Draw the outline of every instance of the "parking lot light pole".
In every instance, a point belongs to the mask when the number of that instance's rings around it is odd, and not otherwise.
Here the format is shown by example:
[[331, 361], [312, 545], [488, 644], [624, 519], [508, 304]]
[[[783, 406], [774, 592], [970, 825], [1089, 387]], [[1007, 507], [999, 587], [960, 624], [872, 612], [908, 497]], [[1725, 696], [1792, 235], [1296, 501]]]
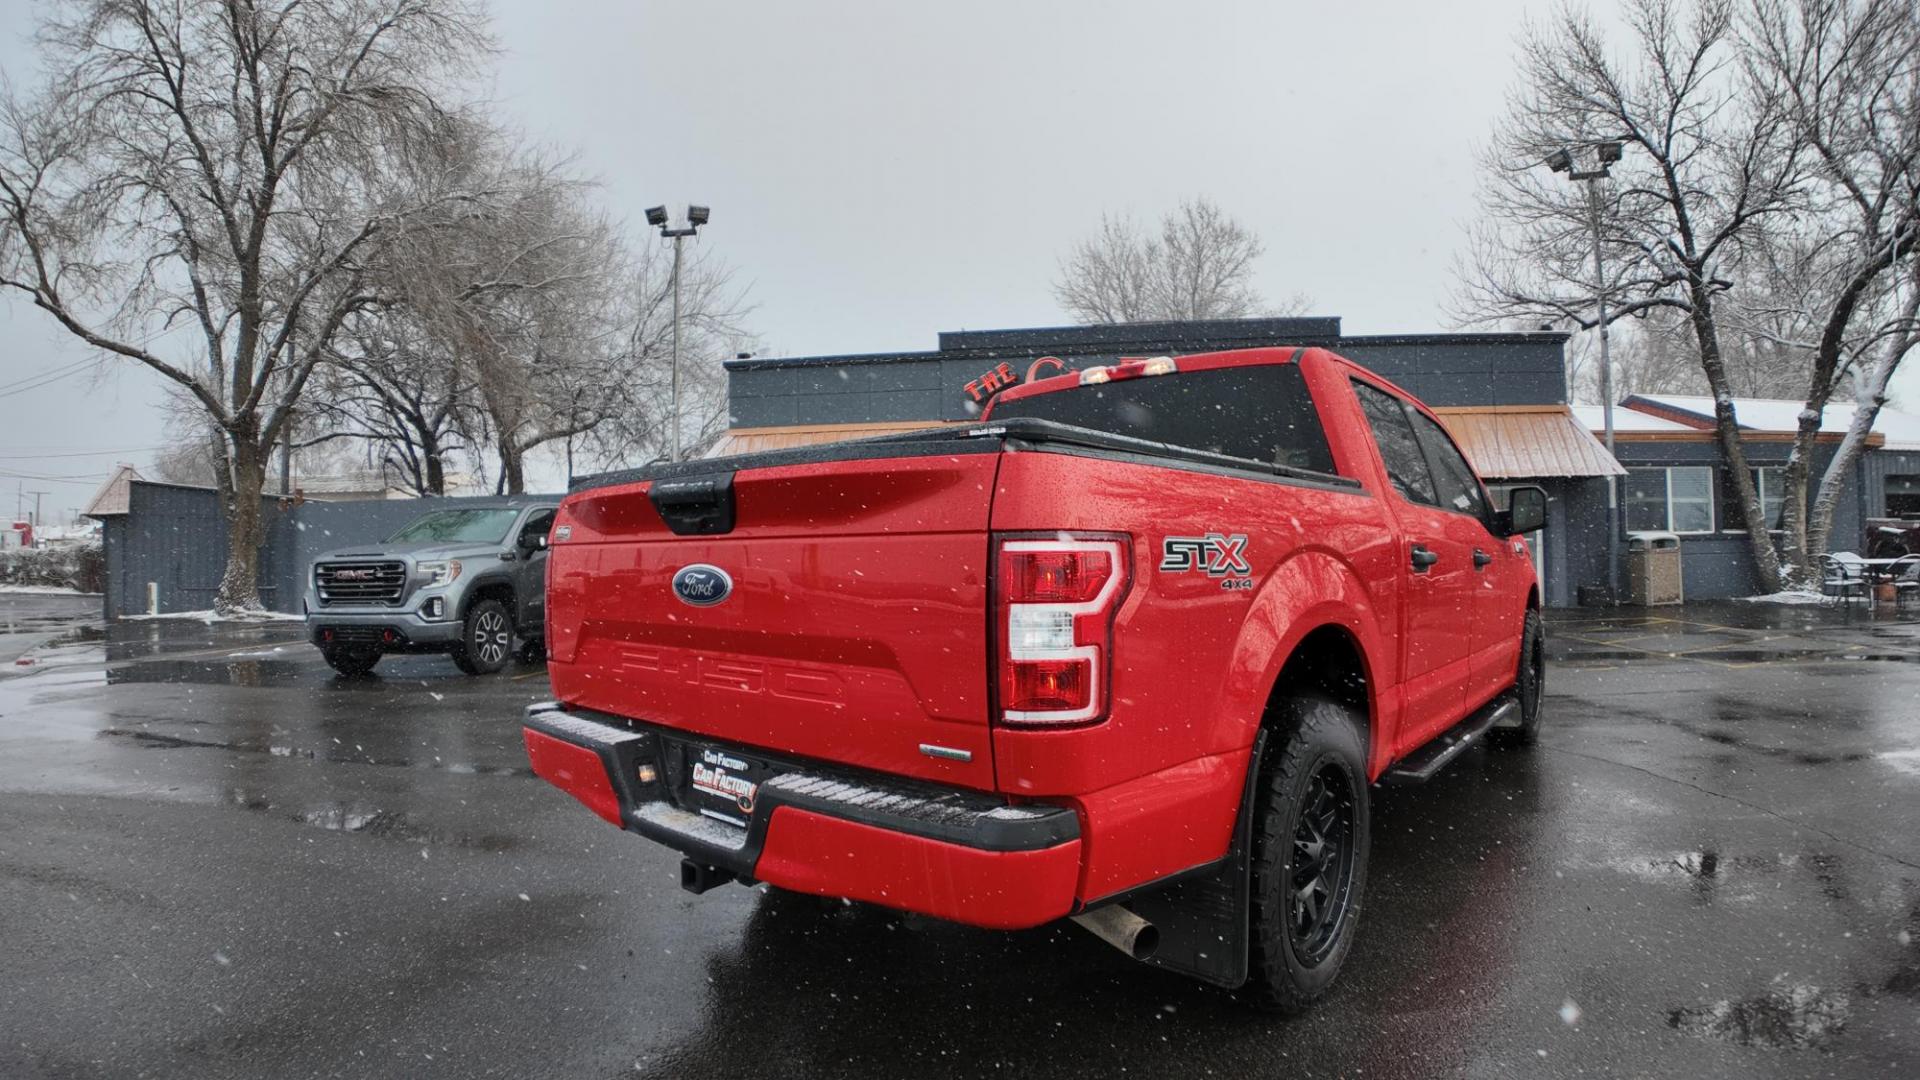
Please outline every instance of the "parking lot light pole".
[[686, 237], [696, 235], [699, 228], [710, 219], [710, 207], [690, 204], [687, 211], [687, 226], [680, 228], [670, 228], [665, 206], [658, 206], [645, 210], [647, 223], [658, 228], [661, 235], [673, 241], [671, 355], [671, 426], [670, 461], [678, 462], [682, 456], [680, 388], [680, 360], [681, 312], [680, 289], [682, 242]]
[[[1592, 238], [1600, 354], [1600, 381], [1605, 447], [1610, 458], [1615, 458], [1615, 440], [1607, 299], [1603, 262], [1599, 181], [1608, 176], [1612, 164], [1620, 160], [1624, 144], [1616, 140], [1567, 147], [1550, 154], [1545, 161], [1553, 171], [1567, 174], [1568, 179], [1587, 182], [1588, 212]], [[1620, 603], [1619, 556], [1620, 527], [1618, 501], [1618, 478], [1610, 473], [1607, 478], [1607, 560], [1610, 603]]]

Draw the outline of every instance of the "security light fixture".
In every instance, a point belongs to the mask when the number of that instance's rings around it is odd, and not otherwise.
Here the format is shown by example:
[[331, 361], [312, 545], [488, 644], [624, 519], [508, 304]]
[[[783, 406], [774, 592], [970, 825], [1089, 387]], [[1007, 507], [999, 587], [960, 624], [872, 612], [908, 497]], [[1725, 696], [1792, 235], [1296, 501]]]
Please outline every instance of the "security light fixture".
[[[1587, 182], [1589, 220], [1592, 236], [1597, 316], [1596, 321], [1600, 347], [1600, 372], [1604, 441], [1609, 457], [1615, 453], [1612, 376], [1609, 340], [1607, 294], [1603, 261], [1602, 222], [1598, 183], [1609, 175], [1611, 166], [1622, 159], [1623, 140], [1603, 140], [1556, 149], [1545, 157], [1544, 163], [1555, 172], [1564, 174], [1571, 180]], [[1617, 478], [1609, 474], [1607, 481], [1608, 584], [1611, 602], [1619, 603], [1619, 545], [1620, 537]]]
[[710, 207], [696, 204], [687, 207], [687, 226], [680, 228], [669, 227], [667, 209], [662, 205], [645, 210], [648, 225], [659, 228], [662, 237], [673, 240], [674, 254], [672, 266], [672, 327], [670, 460], [676, 462], [682, 458], [679, 360], [681, 328], [680, 278], [682, 242], [710, 220]]
[[1623, 152], [1623, 143], [1618, 140], [1609, 140], [1554, 150], [1545, 157], [1544, 161], [1554, 172], [1563, 173], [1573, 180], [1593, 180], [1607, 177], [1611, 165], [1621, 160]]

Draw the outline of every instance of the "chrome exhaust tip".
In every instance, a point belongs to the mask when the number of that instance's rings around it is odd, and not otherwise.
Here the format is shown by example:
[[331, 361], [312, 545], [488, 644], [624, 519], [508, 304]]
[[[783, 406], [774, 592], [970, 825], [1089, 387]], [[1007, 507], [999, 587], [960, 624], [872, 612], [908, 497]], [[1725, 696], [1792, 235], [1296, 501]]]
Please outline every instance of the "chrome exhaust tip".
[[1153, 924], [1118, 904], [1113, 904], [1071, 917], [1073, 921], [1136, 961], [1146, 961], [1156, 952], [1159, 942], [1159, 933]]

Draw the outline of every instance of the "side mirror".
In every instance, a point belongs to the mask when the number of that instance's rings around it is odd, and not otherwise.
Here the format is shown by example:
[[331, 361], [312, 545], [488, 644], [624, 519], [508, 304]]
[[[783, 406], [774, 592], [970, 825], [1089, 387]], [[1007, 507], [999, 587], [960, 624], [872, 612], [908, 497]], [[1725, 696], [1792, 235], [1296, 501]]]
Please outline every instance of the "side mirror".
[[1508, 508], [1496, 517], [1500, 532], [1507, 536], [1520, 535], [1540, 530], [1546, 525], [1548, 496], [1544, 488], [1529, 485], [1512, 488], [1508, 496]]
[[547, 547], [548, 539], [544, 532], [523, 532], [518, 538], [518, 546], [525, 551], [532, 552], [542, 550]]

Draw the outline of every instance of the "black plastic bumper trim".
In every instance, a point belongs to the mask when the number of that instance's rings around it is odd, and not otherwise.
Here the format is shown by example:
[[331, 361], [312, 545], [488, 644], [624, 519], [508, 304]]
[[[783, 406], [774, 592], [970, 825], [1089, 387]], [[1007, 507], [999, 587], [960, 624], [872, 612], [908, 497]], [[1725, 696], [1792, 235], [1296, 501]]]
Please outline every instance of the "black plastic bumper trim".
[[[528, 707], [523, 724], [529, 728], [598, 753], [620, 800], [626, 828], [715, 867], [751, 878], [774, 810], [783, 805], [888, 830], [983, 851], [1018, 852], [1048, 849], [1080, 837], [1078, 814], [1069, 807], [1012, 803], [992, 795], [802, 761], [591, 710], [568, 708], [549, 702]], [[761, 783], [743, 836], [738, 827], [714, 821], [677, 805], [667, 795], [666, 748], [672, 743], [706, 746], [760, 759], [784, 770]], [[641, 765], [652, 766], [651, 780], [641, 780]]]

